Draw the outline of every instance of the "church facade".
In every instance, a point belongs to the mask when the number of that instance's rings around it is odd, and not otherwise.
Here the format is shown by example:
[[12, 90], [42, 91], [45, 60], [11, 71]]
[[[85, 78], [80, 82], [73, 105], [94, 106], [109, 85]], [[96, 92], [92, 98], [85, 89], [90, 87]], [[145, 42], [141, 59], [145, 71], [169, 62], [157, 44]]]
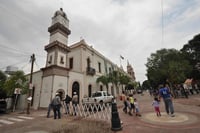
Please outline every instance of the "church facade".
[[[73, 92], [77, 92], [79, 99], [79, 103], [84, 96], [91, 96], [91, 93], [98, 90], [106, 90], [106, 88], [103, 84], [95, 82], [99, 76], [107, 74], [115, 70], [121, 69], [115, 64], [105, 57], [100, 53], [86, 43], [83, 39], [76, 43], [68, 46], [68, 37], [71, 32], [69, 29], [69, 21], [66, 15], [62, 8], [55, 12], [52, 18], [52, 23], [48, 30], [50, 34], [49, 44], [45, 45], [45, 49], [47, 53], [46, 64], [44, 68], [42, 68], [38, 71], [33, 73], [32, 78], [33, 89], [32, 90], [32, 108], [36, 109], [41, 108], [47, 108], [50, 102], [57, 92], [61, 93], [63, 100], [66, 94], [72, 97]], [[109, 84], [108, 92], [116, 97], [118, 92], [120, 91], [116, 91], [115, 86], [111, 84]], [[129, 68], [131, 67], [129, 64]], [[30, 74], [28, 77], [30, 78]]]

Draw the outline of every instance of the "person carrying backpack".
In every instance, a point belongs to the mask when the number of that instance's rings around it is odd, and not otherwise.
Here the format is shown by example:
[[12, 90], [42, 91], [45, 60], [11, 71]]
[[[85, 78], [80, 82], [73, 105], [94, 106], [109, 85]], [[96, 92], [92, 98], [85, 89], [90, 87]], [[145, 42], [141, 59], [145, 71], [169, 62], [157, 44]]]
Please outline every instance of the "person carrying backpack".
[[70, 105], [70, 101], [73, 99], [67, 94], [65, 100], [66, 109], [66, 113], [64, 114], [70, 114], [70, 107], [69, 109]]

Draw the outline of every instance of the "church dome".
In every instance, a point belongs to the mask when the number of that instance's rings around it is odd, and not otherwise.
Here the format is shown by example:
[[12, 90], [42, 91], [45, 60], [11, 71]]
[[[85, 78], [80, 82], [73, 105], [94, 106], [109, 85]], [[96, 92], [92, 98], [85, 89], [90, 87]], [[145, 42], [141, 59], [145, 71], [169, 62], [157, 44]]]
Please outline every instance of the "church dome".
[[67, 18], [66, 14], [61, 7], [60, 10], [57, 10], [54, 15], [55, 18], [57, 16], [60, 15], [64, 17]]

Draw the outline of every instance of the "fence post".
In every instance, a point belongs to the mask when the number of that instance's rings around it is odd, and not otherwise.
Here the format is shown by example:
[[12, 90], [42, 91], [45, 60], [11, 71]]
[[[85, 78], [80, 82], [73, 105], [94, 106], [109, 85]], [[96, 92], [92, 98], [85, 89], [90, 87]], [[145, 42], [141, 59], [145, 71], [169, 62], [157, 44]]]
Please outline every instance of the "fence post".
[[112, 103], [112, 108], [111, 115], [112, 113], [111, 118], [111, 127], [112, 125], [111, 130], [116, 131], [122, 130], [121, 123], [117, 109], [117, 104], [113, 102]]

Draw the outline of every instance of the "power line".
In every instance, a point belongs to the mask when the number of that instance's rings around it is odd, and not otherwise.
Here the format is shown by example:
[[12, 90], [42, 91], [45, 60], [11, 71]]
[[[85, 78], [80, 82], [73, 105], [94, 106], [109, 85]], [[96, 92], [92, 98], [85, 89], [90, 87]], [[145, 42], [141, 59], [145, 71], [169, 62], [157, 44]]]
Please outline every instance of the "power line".
[[[25, 52], [21, 50], [14, 48], [13, 48], [0, 44], [0, 48], [1, 47], [9, 51], [6, 52], [9, 52], [13, 54], [20, 54], [22, 56], [26, 55], [27, 56], [31, 54], [33, 52]], [[39, 57], [45, 58], [47, 57], [39, 54], [34, 54]], [[4, 52], [3, 50], [1, 53]], [[15, 57], [16, 57], [16, 56], [15, 55]]]
[[[5, 66], [1, 68], [0, 69], [4, 69], [8, 66], [16, 66], [16, 65], [24, 63], [25, 61], [24, 60], [10, 65]], [[26, 60], [27, 62], [27, 59]]]
[[4, 45], [0, 44], [0, 47], [5, 48], [3, 49], [10, 50], [16, 52], [20, 52], [20, 54], [29, 55], [31, 54], [18, 49], [9, 47]]
[[39, 70], [40, 68], [37, 62], [36, 63], [36, 59], [35, 62], [34, 62], [38, 68]]
[[22, 71], [26, 66], [30, 64], [30, 62], [27, 63], [23, 66], [21, 67]]

